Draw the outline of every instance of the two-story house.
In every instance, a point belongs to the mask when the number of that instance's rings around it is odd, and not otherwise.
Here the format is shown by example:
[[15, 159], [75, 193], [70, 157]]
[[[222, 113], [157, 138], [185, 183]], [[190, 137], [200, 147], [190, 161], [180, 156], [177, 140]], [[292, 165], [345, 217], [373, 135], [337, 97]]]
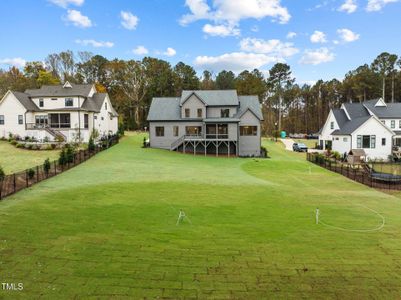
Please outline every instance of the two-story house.
[[20, 136], [21, 138], [28, 137], [32, 137], [38, 140], [48, 139], [49, 141], [60, 139], [67, 141], [67, 142], [76, 141], [88, 142], [91, 133], [95, 129], [101, 135], [113, 134], [117, 132], [118, 128], [118, 116], [111, 103], [107, 93], [97, 93], [95, 85], [89, 84], [72, 84], [67, 81], [64, 85], [48, 86], [43, 86], [39, 89], [28, 89], [24, 93], [12, 91], [8, 91], [0, 102], [0, 137], [7, 137], [11, 134]]
[[251, 156], [260, 156], [261, 144], [261, 128], [260, 124], [263, 119], [261, 107], [257, 96], [238, 96], [236, 90], [193, 90], [189, 91], [183, 91], [181, 97], [175, 98], [153, 98], [148, 116], [150, 147], [180, 151], [186, 153], [195, 153], [222, 155]]
[[393, 148], [401, 146], [401, 103], [385, 103], [381, 98], [360, 103], [345, 103], [338, 109], [332, 109], [329, 114], [325, 124], [319, 132], [319, 143], [322, 149], [329, 149], [342, 153], [347, 153], [352, 149], [364, 149], [368, 159], [388, 159], [389, 155], [393, 155]]

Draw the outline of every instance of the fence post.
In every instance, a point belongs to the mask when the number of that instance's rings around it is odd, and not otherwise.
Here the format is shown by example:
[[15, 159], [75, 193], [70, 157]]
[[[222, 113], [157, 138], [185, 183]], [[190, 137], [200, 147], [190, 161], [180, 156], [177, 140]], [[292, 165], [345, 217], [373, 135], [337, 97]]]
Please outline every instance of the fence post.
[[0, 180], [0, 200], [2, 200], [2, 194], [3, 180]]
[[55, 160], [54, 163], [54, 174], [57, 175], [57, 164]]
[[16, 175], [14, 172], [13, 177], [13, 182], [14, 194], [16, 191]]
[[39, 182], [39, 166], [37, 166], [36, 169], [36, 178], [37, 180], [35, 181]]
[[28, 178], [28, 170], [26, 170], [26, 187], [30, 186], [29, 185]]

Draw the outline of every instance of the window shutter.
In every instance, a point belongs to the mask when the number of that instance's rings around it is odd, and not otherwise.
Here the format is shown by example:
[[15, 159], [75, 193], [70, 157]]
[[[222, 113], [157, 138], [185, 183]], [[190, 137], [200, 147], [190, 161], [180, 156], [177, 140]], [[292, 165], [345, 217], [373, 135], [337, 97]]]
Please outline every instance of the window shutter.
[[357, 148], [362, 148], [362, 137], [363, 136], [359, 135], [357, 137]]
[[376, 144], [376, 137], [377, 136], [373, 135], [371, 137], [371, 148], [375, 148]]

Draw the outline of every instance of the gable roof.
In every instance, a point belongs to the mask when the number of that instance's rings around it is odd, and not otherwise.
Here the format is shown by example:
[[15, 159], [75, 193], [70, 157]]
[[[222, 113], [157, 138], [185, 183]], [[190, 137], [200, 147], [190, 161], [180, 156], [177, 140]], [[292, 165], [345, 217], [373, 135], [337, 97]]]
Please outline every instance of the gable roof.
[[25, 108], [28, 111], [40, 111], [40, 110], [34, 102], [30, 99], [28, 94], [20, 92], [10, 91], [18, 100]]
[[368, 120], [373, 117], [369, 115], [370, 116], [366, 116], [352, 119], [353, 120], [349, 120], [343, 124], [340, 128], [336, 130], [331, 133], [333, 135], [349, 135], [351, 134], [357, 129], [361, 126]]
[[238, 105], [239, 101], [238, 100], [238, 96], [236, 90], [183, 90], [180, 103], [181, 106], [185, 102], [190, 95], [194, 94], [200, 98], [206, 105], [211, 106], [234, 106]]
[[180, 106], [181, 98], [153, 98], [148, 115], [147, 120], [150, 121], [170, 121], [177, 120], [181, 119], [181, 113]]
[[364, 106], [370, 110], [375, 115], [380, 118], [395, 118], [399, 119], [401, 116], [401, 103], [387, 103], [386, 106], [375, 106], [375, 104], [369, 101], [364, 103]]
[[349, 122], [348, 116], [347, 118], [345, 111], [341, 109], [332, 109], [333, 113], [338, 125], [341, 128], [348, 120]]
[[93, 86], [92, 84], [70, 84], [72, 87], [60, 85], [45, 85], [38, 89], [29, 89], [24, 92], [32, 97], [48, 97], [73, 96], [77, 96], [88, 97]]
[[248, 110], [250, 110], [259, 120], [263, 120], [263, 115], [260, 102], [259, 101], [258, 96], [238, 96], [239, 102], [239, 109], [235, 117], [239, 118]]
[[370, 116], [370, 115], [367, 109], [363, 105], [362, 103], [345, 103], [343, 104], [347, 112], [351, 119]]

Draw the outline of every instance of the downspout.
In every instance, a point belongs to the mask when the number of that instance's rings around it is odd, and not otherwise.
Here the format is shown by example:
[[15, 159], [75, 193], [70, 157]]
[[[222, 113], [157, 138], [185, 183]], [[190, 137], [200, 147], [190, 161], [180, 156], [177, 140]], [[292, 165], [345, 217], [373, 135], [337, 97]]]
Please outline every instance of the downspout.
[[80, 113], [81, 107], [80, 102], [80, 98], [78, 95], [78, 108], [79, 106], [78, 113], [78, 119], [79, 117], [78, 123], [79, 127], [78, 129], [78, 133], [79, 141], [81, 141], [81, 124]]

